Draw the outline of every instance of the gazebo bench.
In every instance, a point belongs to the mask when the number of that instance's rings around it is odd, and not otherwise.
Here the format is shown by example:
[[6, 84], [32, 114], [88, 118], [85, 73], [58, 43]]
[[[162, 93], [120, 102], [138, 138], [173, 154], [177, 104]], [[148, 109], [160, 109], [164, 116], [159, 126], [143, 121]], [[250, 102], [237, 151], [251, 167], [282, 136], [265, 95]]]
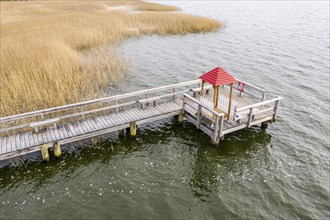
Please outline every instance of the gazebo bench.
[[178, 93], [172, 93], [168, 94], [152, 97], [138, 100], [137, 102], [141, 104], [141, 109], [144, 109], [146, 104], [147, 104], [153, 103], [154, 106], [157, 106], [157, 103], [160, 99], [172, 96], [174, 96]]
[[52, 118], [50, 119], [49, 119], [41, 121], [33, 122], [29, 124], [29, 127], [32, 128], [33, 132], [38, 133], [40, 127], [42, 127], [50, 125], [54, 125], [55, 129], [57, 127], [57, 123], [58, 123], [60, 119], [58, 118]]
[[[189, 90], [193, 92], [193, 96], [196, 97], [198, 92], [202, 91], [201, 90], [201, 88], [193, 88], [195, 89], [191, 89]], [[213, 87], [211, 86], [206, 86], [204, 89], [206, 94], [208, 94], [210, 89]]]

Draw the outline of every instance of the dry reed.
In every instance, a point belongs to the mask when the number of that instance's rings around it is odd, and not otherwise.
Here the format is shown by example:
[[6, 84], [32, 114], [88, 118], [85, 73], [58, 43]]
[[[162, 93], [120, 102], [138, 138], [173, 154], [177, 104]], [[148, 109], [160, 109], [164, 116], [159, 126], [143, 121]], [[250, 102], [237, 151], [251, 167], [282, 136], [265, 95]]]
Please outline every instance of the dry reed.
[[[163, 6], [158, 4], [132, 1], [104, 1], [92, 2], [86, 1], [36, 2], [1, 2], [1, 36], [0, 50], [1, 54], [0, 69], [0, 117], [66, 104], [77, 102], [94, 98], [105, 96], [110, 83], [115, 83], [126, 77], [129, 71], [129, 64], [118, 55], [115, 49], [111, 51], [100, 49], [129, 37], [141, 34], [180, 34], [192, 32], [198, 32], [215, 31], [220, 25], [218, 21], [196, 16], [165, 12], [154, 12], [158, 11], [171, 11], [177, 8], [169, 6]], [[110, 10], [115, 6], [123, 6], [132, 10], [142, 10], [142, 13], [132, 13], [126, 10]], [[87, 58], [83, 55], [87, 50], [91, 56]]]

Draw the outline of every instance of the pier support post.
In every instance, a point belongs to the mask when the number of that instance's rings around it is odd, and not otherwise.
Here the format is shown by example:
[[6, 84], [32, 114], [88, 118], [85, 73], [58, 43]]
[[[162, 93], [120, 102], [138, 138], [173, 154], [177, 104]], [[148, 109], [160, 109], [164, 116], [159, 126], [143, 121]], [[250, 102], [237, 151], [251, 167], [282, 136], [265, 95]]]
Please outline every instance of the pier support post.
[[120, 129], [119, 132], [119, 137], [124, 137], [125, 135], [125, 129]]
[[215, 139], [211, 138], [211, 141], [213, 145], [218, 146], [219, 144], [219, 139]]
[[48, 146], [47, 144], [43, 144], [39, 147], [41, 148], [41, 152], [43, 160], [43, 161], [48, 162], [49, 162], [50, 158], [49, 157]]
[[262, 130], [263, 129], [267, 129], [268, 127], [269, 122], [268, 121], [266, 122], [262, 122], [261, 125]]
[[136, 122], [134, 121], [130, 123], [130, 136], [132, 137], [136, 137], [137, 131], [137, 129]]
[[53, 146], [54, 152], [54, 156], [58, 158], [62, 155], [62, 153], [60, 145], [58, 142], [54, 142]]
[[183, 123], [183, 118], [184, 118], [183, 114], [179, 114], [178, 117], [178, 123], [181, 123], [179, 124]]

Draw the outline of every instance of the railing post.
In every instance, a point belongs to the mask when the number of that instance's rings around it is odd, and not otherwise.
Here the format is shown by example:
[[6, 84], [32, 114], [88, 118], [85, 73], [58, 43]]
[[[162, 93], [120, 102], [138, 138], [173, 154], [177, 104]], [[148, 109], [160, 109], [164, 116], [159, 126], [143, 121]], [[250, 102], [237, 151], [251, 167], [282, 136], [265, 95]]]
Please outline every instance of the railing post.
[[233, 115], [233, 121], [235, 121], [236, 113], [237, 105], [234, 106]]
[[200, 129], [201, 123], [201, 116], [202, 106], [199, 102], [198, 106], [197, 117], [197, 128]]
[[[263, 103], [266, 99], [266, 91], [264, 91], [262, 97], [262, 101]], [[262, 107], [263, 107], [263, 105], [259, 106]]]
[[[176, 95], [173, 95], [173, 100], [177, 99], [176, 98]], [[176, 89], [174, 87], [173, 89], [173, 93], [175, 93]]]
[[[81, 112], [85, 111], [83, 110], [83, 106], [80, 107], [80, 112]], [[82, 115], [83, 119], [85, 119], [85, 115]]]
[[[119, 111], [118, 107], [115, 108], [116, 113], [120, 112]], [[118, 105], [118, 100], [115, 100], [115, 105]]]
[[264, 102], [266, 99], [266, 92], [267, 91], [263, 92], [262, 98], [262, 102]]
[[276, 121], [277, 116], [278, 112], [279, 104], [280, 100], [276, 100], [274, 104], [274, 110], [273, 121]]
[[41, 119], [44, 120], [44, 114], [41, 114]]
[[223, 130], [224, 120], [224, 116], [223, 114], [220, 118], [219, 133], [219, 138], [223, 137]]
[[247, 125], [248, 128], [252, 127], [251, 126], [251, 124], [253, 116], [253, 108], [254, 110], [253, 106], [251, 109], [250, 107], [249, 117]]
[[219, 136], [218, 138], [219, 131], [218, 133], [219, 129], [219, 117], [217, 114], [215, 118], [214, 136], [213, 138], [216, 143], [219, 142]]

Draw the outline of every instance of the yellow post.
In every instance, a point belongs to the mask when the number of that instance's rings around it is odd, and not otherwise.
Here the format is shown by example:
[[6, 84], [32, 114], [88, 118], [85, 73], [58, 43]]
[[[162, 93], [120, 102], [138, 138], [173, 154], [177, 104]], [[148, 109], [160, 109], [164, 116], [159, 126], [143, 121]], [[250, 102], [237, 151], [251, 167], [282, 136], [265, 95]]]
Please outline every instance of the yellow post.
[[136, 122], [134, 121], [130, 123], [130, 135], [131, 137], [135, 137], [137, 132], [135, 131], [137, 130], [136, 127]]
[[218, 100], [220, 88], [220, 86], [217, 86], [217, 90], [216, 93], [217, 91], [216, 98], [216, 105], [215, 110], [218, 106]]
[[[218, 106], [218, 96], [219, 86], [213, 86], [214, 90], [214, 94], [213, 101], [214, 105], [214, 109], [215, 111]], [[213, 120], [215, 119], [215, 115], [213, 114], [212, 118]]]
[[217, 87], [215, 86], [213, 86], [214, 92], [213, 101], [214, 111], [217, 106], [216, 105], [217, 91]]
[[181, 123], [183, 122], [183, 118], [184, 118], [183, 114], [179, 114], [178, 117], [178, 123], [182, 124]]
[[231, 103], [232, 99], [232, 95], [233, 83], [231, 83], [230, 86], [230, 95], [229, 99], [228, 114], [227, 119], [228, 121], [230, 117]]
[[60, 157], [62, 153], [60, 145], [58, 142], [54, 142], [53, 146], [54, 152], [54, 156], [58, 158]]
[[49, 157], [48, 146], [47, 144], [43, 144], [40, 146], [41, 150], [42, 157], [45, 162], [49, 162], [50, 158]]
[[202, 98], [204, 95], [204, 86], [205, 82], [206, 81], [202, 80], [201, 89], [201, 94], [200, 92]]

